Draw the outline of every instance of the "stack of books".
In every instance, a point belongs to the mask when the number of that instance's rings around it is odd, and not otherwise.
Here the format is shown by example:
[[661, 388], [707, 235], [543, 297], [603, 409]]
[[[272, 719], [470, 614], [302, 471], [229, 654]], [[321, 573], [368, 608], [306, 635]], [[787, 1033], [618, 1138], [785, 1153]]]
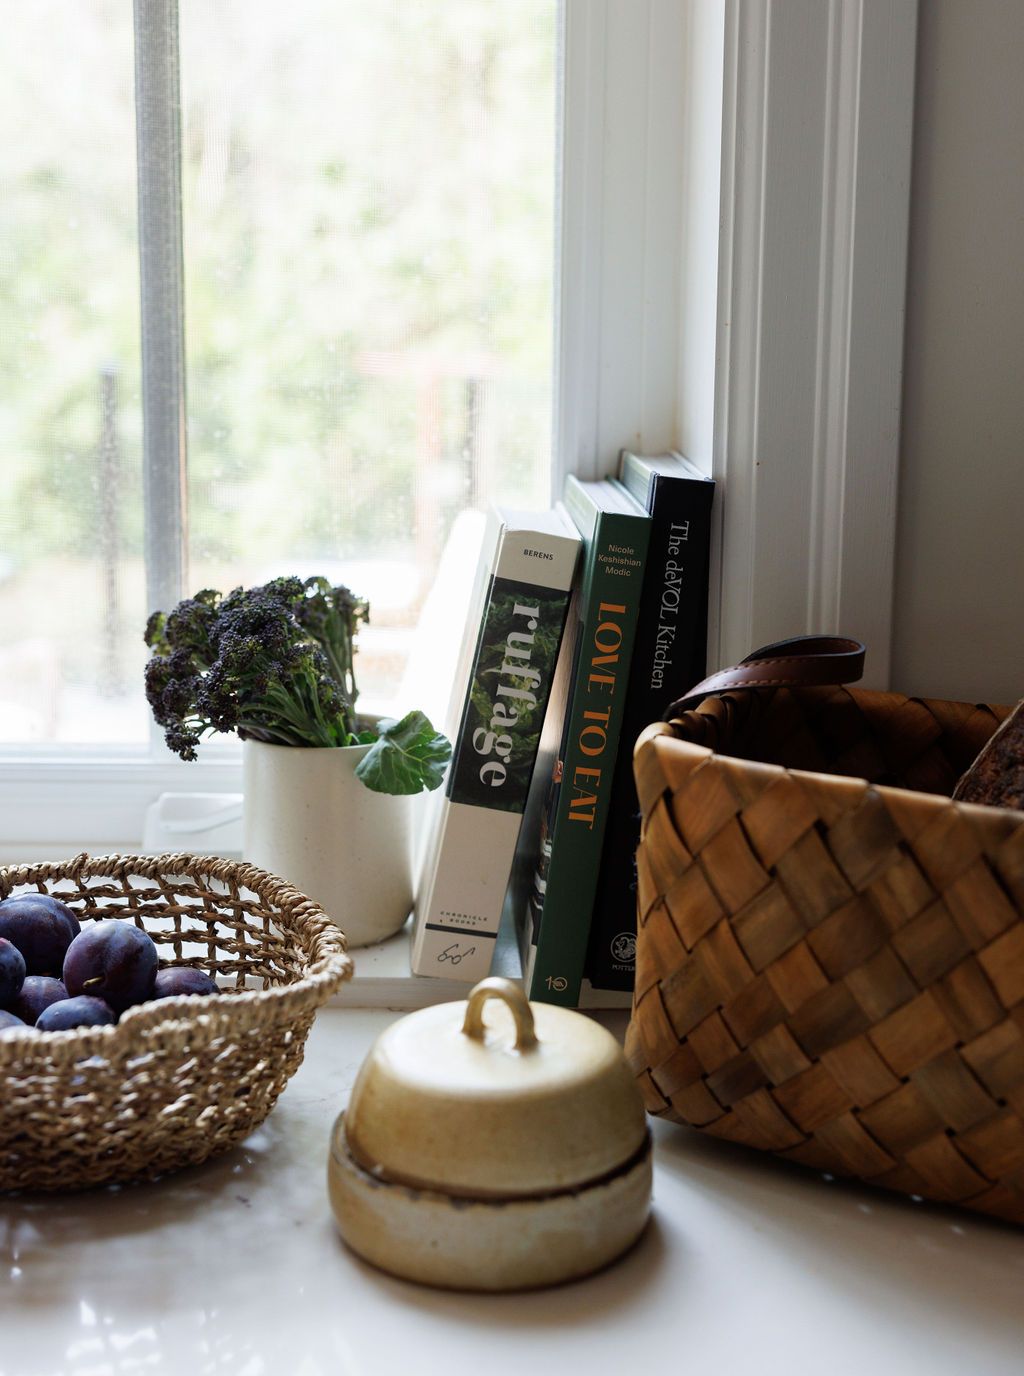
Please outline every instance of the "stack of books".
[[611, 1006], [628, 1002], [633, 982], [636, 936], [635, 853], [641, 824], [632, 772], [632, 748], [640, 732], [705, 675], [712, 483], [679, 455], [645, 457], [625, 452], [617, 480], [586, 482], [569, 477], [561, 504], [548, 513], [495, 512], [485, 537], [453, 701], [459, 709], [452, 761], [431, 832], [417, 897], [412, 962], [413, 973], [474, 982], [488, 973], [502, 916], [516, 925], [527, 993], [532, 999], [575, 1007]]

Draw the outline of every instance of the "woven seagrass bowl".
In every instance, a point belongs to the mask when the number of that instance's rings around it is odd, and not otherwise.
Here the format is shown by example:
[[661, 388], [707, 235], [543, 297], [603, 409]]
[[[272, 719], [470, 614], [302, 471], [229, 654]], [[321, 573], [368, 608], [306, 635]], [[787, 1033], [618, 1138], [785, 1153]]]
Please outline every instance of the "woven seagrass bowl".
[[956, 780], [1010, 709], [833, 688], [763, 689], [718, 694], [674, 721], [649, 728], [639, 740], [634, 762], [644, 826], [638, 855], [639, 925], [635, 999], [626, 1051], [650, 1111], [736, 1142], [772, 1151], [817, 1169], [1024, 1222], [1024, 812], [950, 801]]
[[218, 980], [219, 996], [160, 999], [127, 1010], [117, 1025], [62, 1032], [12, 1031], [0, 1036], [0, 1189], [65, 1190], [151, 1178], [198, 1163], [235, 1145], [264, 1121], [303, 1056], [304, 1044], [317, 1009], [353, 972], [344, 936], [312, 901], [276, 877], [246, 864], [189, 855], [78, 857], [73, 860], [0, 869], [0, 899], [31, 890], [52, 894], [71, 907], [83, 926], [109, 918], [131, 919], [155, 940], [162, 964], [191, 964]]

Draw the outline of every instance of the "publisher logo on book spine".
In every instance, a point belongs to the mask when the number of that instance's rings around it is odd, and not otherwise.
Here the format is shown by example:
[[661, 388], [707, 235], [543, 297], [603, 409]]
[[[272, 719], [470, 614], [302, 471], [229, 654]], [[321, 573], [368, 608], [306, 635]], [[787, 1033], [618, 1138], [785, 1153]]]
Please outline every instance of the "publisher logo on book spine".
[[618, 964], [630, 966], [635, 965], [637, 939], [634, 933], [624, 932], [615, 936], [610, 944], [610, 949], [613, 960]]

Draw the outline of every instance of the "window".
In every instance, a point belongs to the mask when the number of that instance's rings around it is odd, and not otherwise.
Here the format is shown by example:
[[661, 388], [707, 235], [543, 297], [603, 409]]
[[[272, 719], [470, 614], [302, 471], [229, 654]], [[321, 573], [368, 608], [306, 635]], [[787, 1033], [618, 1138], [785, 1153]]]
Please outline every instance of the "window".
[[[172, 602], [182, 586], [252, 580], [285, 567], [326, 569], [371, 596], [375, 623], [363, 646], [364, 689], [371, 705], [394, 681], [438, 546], [462, 507], [496, 496], [542, 502], [567, 472], [608, 473], [620, 447], [680, 448], [722, 480], [710, 654], [724, 663], [781, 634], [842, 628], [871, 642], [876, 683], [884, 684], [890, 616], [916, 6], [883, 0], [773, 7], [756, 0], [303, 0], [278, 7], [265, 0], [33, 0], [9, 23], [0, 57], [0, 106], [7, 135], [0, 153], [0, 464], [0, 854], [5, 857], [137, 843], [143, 809], [160, 791], [237, 789], [237, 753], [215, 746], [193, 767], [167, 760], [154, 740], [139, 690], [145, 606]], [[188, 461], [182, 465], [181, 403], [188, 397]], [[136, 94], [143, 153], [135, 177]]]
[[[145, 611], [200, 587], [257, 582], [284, 571], [325, 573], [370, 599], [373, 620], [361, 639], [361, 685], [367, 706], [382, 708], [398, 681], [419, 604], [458, 510], [496, 498], [546, 502], [550, 452], [556, 2], [545, 0], [493, 6], [470, 0], [347, 0], [180, 2], [176, 64], [173, 4], [140, 4], [118, 0], [52, 0], [21, 8], [0, 57], [5, 120], [4, 217], [0, 228], [0, 297], [13, 303], [0, 330], [4, 376], [13, 378], [2, 441], [9, 498], [0, 516], [0, 740], [144, 745], [150, 732], [141, 687]], [[182, 357], [186, 423], [181, 432], [174, 362]], [[144, 349], [139, 346], [140, 247]], [[180, 97], [180, 194], [175, 130]]]
[[0, 740], [6, 742], [119, 740], [145, 742], [148, 725], [136, 685], [142, 668], [137, 629], [145, 607], [142, 543], [140, 358], [131, 15], [127, 4], [43, 0], [9, 15], [0, 56], [0, 106], [5, 134], [0, 151], [0, 445], [4, 498], [0, 513]]

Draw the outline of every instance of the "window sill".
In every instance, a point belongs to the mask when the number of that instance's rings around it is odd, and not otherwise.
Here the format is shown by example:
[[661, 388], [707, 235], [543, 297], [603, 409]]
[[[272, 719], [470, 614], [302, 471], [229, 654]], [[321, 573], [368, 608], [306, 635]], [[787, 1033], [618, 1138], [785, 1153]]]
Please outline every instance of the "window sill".
[[241, 757], [238, 751], [225, 751], [210, 759], [188, 764], [173, 759], [155, 760], [131, 754], [50, 758], [12, 755], [0, 761], [0, 862], [7, 863], [60, 857], [85, 851], [95, 854], [140, 849], [146, 808], [163, 792], [198, 792], [231, 793], [241, 791]]

